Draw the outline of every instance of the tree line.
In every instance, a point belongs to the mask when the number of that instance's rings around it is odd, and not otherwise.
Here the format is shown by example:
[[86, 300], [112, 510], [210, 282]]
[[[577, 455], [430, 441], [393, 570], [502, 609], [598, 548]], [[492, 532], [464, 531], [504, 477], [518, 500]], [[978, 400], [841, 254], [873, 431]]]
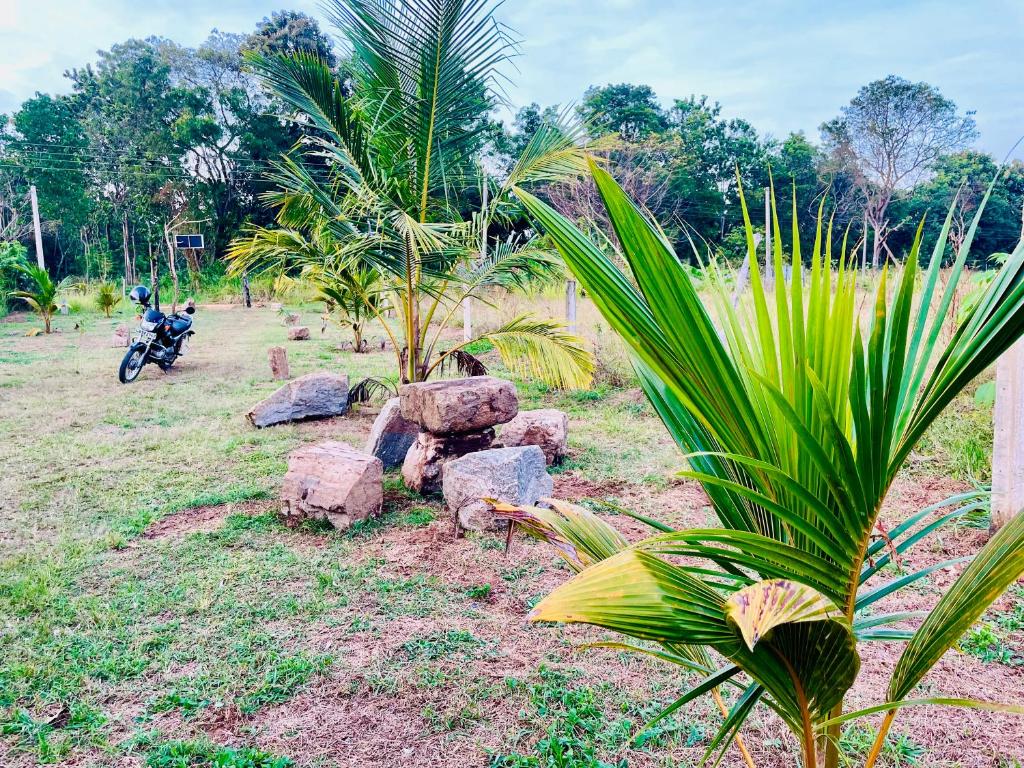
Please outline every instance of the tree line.
[[[68, 95], [35, 94], [10, 116], [0, 116], [0, 243], [7, 243], [0, 256], [34, 251], [28, 187], [37, 187], [47, 266], [55, 277], [146, 279], [151, 258], [166, 259], [173, 248], [166, 235], [176, 227], [204, 233], [206, 249], [182, 254], [184, 267], [196, 283], [222, 275], [224, 253], [246, 225], [271, 226], [274, 214], [262, 198], [276, 189], [274, 165], [301, 146], [304, 128], [285, 114], [291, 108], [261, 84], [245, 58], [248, 50], [267, 55], [309, 51], [329, 62], [343, 88], [352, 88], [346, 61], [312, 17], [284, 10], [265, 19], [249, 35], [215, 31], [194, 49], [163, 38], [134, 39], [100, 52], [96, 62], [65, 73], [72, 87]], [[799, 132], [777, 139], [760, 132], [747, 120], [724, 117], [721, 105], [706, 96], [678, 98], [666, 109], [648, 85], [620, 84], [590, 87], [573, 110], [591, 136], [616, 133], [618, 141], [604, 153], [606, 162], [631, 196], [650, 209], [685, 259], [709, 251], [736, 258], [744, 253], [740, 191], [755, 221], [763, 222], [764, 189], [774, 182], [778, 206], [788, 206], [794, 193], [801, 234], [811, 239], [819, 205], [832, 218], [837, 245], [843, 237], [874, 265], [905, 254], [917, 224], [927, 211], [929, 235], [937, 234], [945, 211], [956, 202], [951, 248], [956, 247], [999, 164], [992, 156], [969, 148], [976, 134], [973, 120], [930, 85], [889, 77], [863, 87], [837, 117], [821, 126], [818, 142]], [[475, 159], [497, 176], [507, 173], [540, 128], [565, 116], [563, 108], [533, 104], [519, 110], [509, 126], [496, 121], [494, 97], [480, 91]], [[1004, 168], [974, 242], [970, 264], [984, 266], [991, 254], [1010, 250], [1021, 236], [1024, 168], [1018, 161]], [[615, 237], [601, 217], [595, 189], [580, 181], [548, 186], [543, 194], [562, 212], [579, 221], [595, 222], [595, 236]]]

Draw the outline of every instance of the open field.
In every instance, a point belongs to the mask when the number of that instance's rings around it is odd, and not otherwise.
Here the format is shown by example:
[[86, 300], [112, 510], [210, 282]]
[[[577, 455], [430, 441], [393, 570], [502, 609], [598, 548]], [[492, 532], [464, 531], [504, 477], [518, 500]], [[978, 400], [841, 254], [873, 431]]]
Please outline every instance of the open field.
[[[517, 540], [506, 557], [502, 539], [475, 535], [457, 541], [439, 500], [410, 496], [397, 475], [386, 476], [386, 511], [378, 521], [344, 535], [320, 529], [288, 530], [276, 521], [274, 499], [291, 449], [329, 437], [361, 447], [373, 421], [372, 407], [338, 419], [256, 430], [242, 418], [249, 405], [272, 391], [265, 349], [284, 340], [284, 328], [270, 309], [200, 307], [192, 351], [168, 375], [151, 366], [128, 388], [115, 381], [121, 351], [107, 346], [114, 319], [60, 317], [58, 336], [25, 337], [35, 321], [19, 315], [0, 325], [0, 765], [133, 766], [337, 766], [696, 766], [718, 722], [718, 712], [704, 699], [629, 745], [641, 724], [687, 687], [684, 673], [610, 651], [574, 652], [574, 646], [602, 637], [596, 630], [526, 624], [527, 610], [569, 573], [548, 548]], [[672, 524], [714, 524], [699, 487], [673, 477], [683, 461], [655, 415], [617, 363], [589, 391], [564, 393], [518, 380], [522, 407], [558, 406], [570, 414], [571, 458], [555, 477], [555, 494], [564, 498], [615, 501]], [[965, 710], [917, 709], [898, 718], [882, 764], [1008, 768], [1024, 764], [1024, 718]], [[1024, 702], [1024, 588], [1018, 583], [924, 682], [925, 692]], [[984, 478], [991, 444], [990, 409], [965, 397], [941, 420], [890, 494], [887, 524]], [[313, 310], [304, 310], [314, 340], [288, 345], [293, 376], [328, 368], [353, 378], [393, 373], [391, 353], [354, 354], [335, 349], [344, 338], [336, 328], [321, 337]], [[759, 767], [795, 765], [793, 738], [773, 716], [754, 717], [743, 733]], [[985, 539], [982, 530], [950, 527], [916, 550], [910, 568], [974, 552]], [[852, 703], [875, 703], [895, 657], [884, 643], [867, 646]], [[884, 607], [926, 608], [957, 574], [944, 568]], [[613, 344], [584, 305], [580, 325], [616, 360]], [[851, 750], [867, 750], [872, 736], [865, 725], [845, 731]], [[625, 517], [607, 517], [630, 536], [640, 529]], [[742, 765], [731, 750], [722, 764]]]

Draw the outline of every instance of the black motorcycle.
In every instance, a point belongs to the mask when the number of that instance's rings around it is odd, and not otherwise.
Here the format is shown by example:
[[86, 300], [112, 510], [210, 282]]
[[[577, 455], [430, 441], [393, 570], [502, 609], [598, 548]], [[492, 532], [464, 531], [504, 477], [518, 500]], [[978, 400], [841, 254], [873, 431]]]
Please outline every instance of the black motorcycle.
[[150, 308], [150, 291], [142, 285], [131, 290], [130, 298], [142, 308], [142, 321], [131, 344], [120, 365], [118, 375], [121, 383], [129, 383], [135, 380], [146, 363], [155, 363], [164, 371], [169, 370], [177, 358], [184, 354], [183, 348], [188, 339], [193, 335], [191, 315], [195, 312], [194, 302], [189, 299], [182, 312], [166, 315], [157, 308]]

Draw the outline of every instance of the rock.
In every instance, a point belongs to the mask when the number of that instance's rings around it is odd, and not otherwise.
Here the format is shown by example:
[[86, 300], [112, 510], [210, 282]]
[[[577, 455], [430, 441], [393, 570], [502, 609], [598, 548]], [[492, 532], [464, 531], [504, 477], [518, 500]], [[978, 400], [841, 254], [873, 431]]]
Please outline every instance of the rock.
[[283, 310], [283, 304], [279, 302], [269, 302], [269, 308], [273, 311], [277, 312]]
[[300, 321], [301, 317], [298, 313], [288, 313], [283, 316], [282, 321], [284, 325], [289, 326], [297, 326]]
[[410, 447], [415, 442], [419, 429], [417, 424], [402, 418], [399, 398], [395, 397], [388, 400], [375, 420], [366, 444], [365, 452], [381, 459], [386, 470], [402, 465]]
[[294, 526], [307, 519], [328, 521], [333, 527], [343, 530], [380, 512], [383, 499], [383, 465], [379, 459], [357, 451], [341, 442], [327, 441], [298, 449], [289, 455], [287, 472], [282, 489], [282, 516], [287, 525]]
[[437, 435], [427, 432], [419, 432], [414, 442], [406, 454], [402, 467], [403, 481], [408, 488], [419, 493], [435, 493], [441, 490], [444, 466], [448, 461], [466, 454], [487, 449], [492, 445], [494, 438], [494, 429], [489, 429], [452, 435]]
[[128, 326], [123, 324], [117, 326], [114, 330], [112, 335], [111, 344], [112, 347], [127, 347], [130, 343], [131, 334]]
[[491, 506], [482, 499], [491, 498], [512, 504], [533, 505], [553, 492], [553, 480], [547, 472], [544, 453], [537, 445], [486, 450], [466, 455], [448, 462], [444, 467], [443, 486], [444, 497], [460, 528], [478, 531], [501, 529], [507, 524], [494, 516]]
[[267, 398], [256, 405], [247, 415], [249, 419], [255, 426], [260, 428], [284, 422], [341, 415], [347, 411], [348, 385], [348, 376], [324, 372], [315, 372], [298, 378], [281, 387]]
[[287, 356], [287, 350], [283, 347], [276, 346], [268, 348], [268, 358], [273, 380], [286, 380], [290, 378], [290, 371]]
[[521, 412], [501, 429], [501, 439], [503, 444], [510, 447], [530, 445], [536, 445], [543, 450], [548, 466], [559, 463], [567, 454], [568, 415], [556, 409], [538, 409]]
[[515, 388], [511, 382], [491, 376], [479, 376], [461, 379], [403, 385], [400, 390], [402, 417], [419, 424], [426, 431], [438, 434], [449, 434], [479, 430], [509, 421], [518, 413], [518, 401]]
[[288, 340], [294, 341], [310, 339], [310, 331], [308, 327], [304, 326], [296, 326], [288, 329]]

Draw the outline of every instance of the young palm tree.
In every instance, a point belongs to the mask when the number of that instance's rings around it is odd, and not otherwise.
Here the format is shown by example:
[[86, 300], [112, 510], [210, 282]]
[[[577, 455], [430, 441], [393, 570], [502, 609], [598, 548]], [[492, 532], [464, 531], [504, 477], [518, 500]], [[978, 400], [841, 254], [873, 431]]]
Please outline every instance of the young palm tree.
[[[357, 264], [380, 271], [400, 320], [397, 333], [383, 324], [393, 339], [403, 382], [424, 381], [454, 350], [439, 350], [443, 332], [466, 297], [483, 299], [494, 286], [506, 288], [552, 272], [554, 261], [533, 239], [512, 240], [493, 247], [486, 239], [487, 224], [509, 216], [515, 204], [509, 193], [514, 185], [559, 180], [586, 170], [586, 160], [579, 142], [583, 132], [556, 125], [540, 130], [502, 185], [481, 177], [478, 158], [496, 71], [512, 50], [512, 43], [491, 15], [490, 0], [334, 0], [332, 18], [350, 49], [352, 83], [343, 83], [326, 62], [309, 52], [270, 58], [251, 53], [248, 60], [275, 94], [292, 108], [306, 131], [301, 159], [285, 158], [273, 176], [279, 190], [266, 197], [278, 209], [278, 223], [290, 233], [328, 232], [336, 245], [327, 256], [332, 268]], [[520, 317], [487, 335], [510, 365], [566, 387], [587, 385], [593, 363], [579, 341], [556, 322]], [[308, 251], [260, 247], [274, 235], [254, 229], [235, 243], [230, 255], [235, 270], [320, 268], [325, 259]], [[465, 192], [486, 185], [485, 204], [466, 214], [471, 202]]]
[[95, 299], [97, 308], [104, 312], [105, 316], [109, 318], [113, 310], [122, 300], [122, 296], [117, 285], [110, 282], [101, 282], [98, 287]]
[[[898, 710], [911, 705], [957, 705], [1024, 712], [1024, 707], [935, 696], [911, 698], [925, 674], [1004, 590], [1024, 573], [1024, 514], [1003, 528], [982, 548], [929, 613], [879, 612], [877, 601], [961, 559], [940, 563], [886, 582], [883, 569], [935, 529], [985, 502], [969, 493], [922, 511], [879, 536], [875, 526], [891, 483], [924, 433], [954, 397], [1024, 333], [1024, 242], [1015, 251], [946, 344], [939, 341], [981, 212], [977, 214], [943, 289], [938, 276], [951, 219], [947, 221], [923, 275], [919, 273], [920, 230], [900, 276], [883, 273], [865, 332], [854, 296], [855, 263], [845, 249], [833, 256], [831, 227], [818, 233], [805, 271], [793, 207], [792, 282], [784, 280], [779, 222], [775, 216], [775, 293], [766, 293], [756, 269], [751, 270], [752, 302], [737, 309], [714, 264], [706, 269], [717, 326], [662, 232], [629, 200], [608, 174], [595, 166], [592, 171], [634, 279], [629, 281], [573, 224], [524, 190], [518, 197], [554, 240], [577, 278], [630, 348], [641, 385], [690, 464], [685, 475], [701, 482], [723, 527], [675, 531], [650, 520], [653, 536], [631, 545], [588, 511], [557, 504], [553, 510], [501, 507], [530, 533], [554, 543], [580, 573], [535, 606], [533, 620], [591, 623], [662, 647], [619, 644], [703, 672], [704, 679], [665, 711], [672, 712], [701, 695], [729, 685], [740, 693], [704, 758], [724, 751], [759, 702], [775, 711], [800, 741], [804, 768], [839, 765], [839, 724], [871, 714], [886, 714], [866, 764], [873, 767]], [[844, 700], [860, 669], [859, 644], [878, 641], [906, 643], [890, 680], [885, 701], [864, 710], [844, 713]], [[726, 663], [716, 670], [692, 648], [712, 649]], [[749, 220], [746, 235], [752, 260], [755, 252]], [[916, 630], [893, 628], [919, 619]]]
[[9, 295], [14, 298], [20, 299], [30, 306], [30, 308], [40, 316], [44, 324], [44, 332], [47, 334], [51, 333], [51, 322], [53, 314], [59, 310], [56, 302], [59, 286], [54, 282], [45, 268], [34, 266], [15, 265], [15, 269], [26, 276], [34, 285], [34, 290], [26, 291], [12, 291]]

